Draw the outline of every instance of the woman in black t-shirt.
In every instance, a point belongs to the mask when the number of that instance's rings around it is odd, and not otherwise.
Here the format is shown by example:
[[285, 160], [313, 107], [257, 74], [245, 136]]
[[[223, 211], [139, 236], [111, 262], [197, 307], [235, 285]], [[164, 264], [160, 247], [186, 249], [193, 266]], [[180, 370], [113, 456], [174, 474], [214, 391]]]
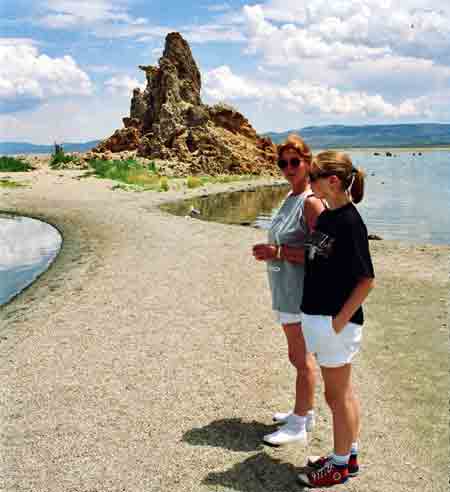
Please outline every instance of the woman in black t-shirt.
[[321, 487], [342, 483], [358, 473], [357, 444], [360, 424], [359, 405], [353, 391], [351, 379], [351, 360], [358, 351], [361, 343], [363, 317], [362, 304], [374, 285], [374, 272], [369, 250], [367, 230], [354, 204], [362, 200], [364, 188], [364, 173], [353, 166], [349, 156], [340, 152], [327, 151], [318, 154], [312, 163], [309, 175], [312, 189], [316, 197], [327, 201], [328, 207], [318, 218], [314, 232], [305, 243], [306, 253], [304, 294], [301, 308], [303, 332], [307, 350], [314, 353], [320, 366], [325, 386], [325, 396], [333, 415], [334, 450], [329, 456], [310, 458], [307, 463], [314, 471], [300, 474], [299, 479], [302, 484], [314, 487]]

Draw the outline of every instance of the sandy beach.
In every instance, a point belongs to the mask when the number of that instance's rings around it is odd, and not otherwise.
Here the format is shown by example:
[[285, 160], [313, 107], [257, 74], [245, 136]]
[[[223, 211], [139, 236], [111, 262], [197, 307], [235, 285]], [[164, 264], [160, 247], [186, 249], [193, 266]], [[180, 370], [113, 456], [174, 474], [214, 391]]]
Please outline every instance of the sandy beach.
[[[296, 445], [278, 449], [262, 447], [261, 437], [272, 430], [271, 412], [292, 408], [294, 375], [287, 359], [285, 337], [272, 318], [264, 264], [254, 262], [250, 246], [265, 239], [265, 231], [172, 216], [157, 208], [161, 203], [197, 195], [266, 184], [269, 180], [210, 185], [205, 189], [137, 193], [111, 189], [114, 182], [92, 178], [78, 179], [80, 171], [51, 171], [43, 167], [30, 173], [2, 173], [17, 181], [29, 182], [30, 187], [0, 190], [0, 210], [40, 218], [58, 227], [64, 238], [63, 248], [48, 272], [0, 311], [0, 372], [1, 386], [0, 491], [31, 492], [204, 492], [208, 491], [275, 492], [303, 490], [294, 480], [307, 455], [328, 452], [331, 446], [330, 419], [319, 384], [317, 391], [318, 424], [307, 447]], [[362, 400], [361, 475], [335, 490], [386, 492], [439, 492], [448, 490], [449, 425], [448, 414], [449, 363], [448, 344], [449, 247], [415, 246], [386, 241], [371, 242], [378, 285], [367, 301], [364, 349], [355, 363], [355, 382]]]

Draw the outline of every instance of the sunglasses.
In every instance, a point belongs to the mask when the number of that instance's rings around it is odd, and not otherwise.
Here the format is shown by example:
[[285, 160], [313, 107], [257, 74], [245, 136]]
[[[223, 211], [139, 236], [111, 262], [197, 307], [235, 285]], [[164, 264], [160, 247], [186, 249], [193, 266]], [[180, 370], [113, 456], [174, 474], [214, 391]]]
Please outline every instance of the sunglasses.
[[320, 171], [313, 172], [309, 172], [309, 176], [310, 182], [314, 182], [322, 178], [328, 177], [333, 175], [336, 173], [326, 172], [328, 171], [318, 170]]
[[300, 159], [296, 157], [289, 159], [290, 160], [282, 159], [278, 160], [278, 167], [281, 169], [285, 169], [287, 168], [289, 164], [293, 167], [295, 168], [299, 167], [300, 163], [301, 163], [301, 159]]

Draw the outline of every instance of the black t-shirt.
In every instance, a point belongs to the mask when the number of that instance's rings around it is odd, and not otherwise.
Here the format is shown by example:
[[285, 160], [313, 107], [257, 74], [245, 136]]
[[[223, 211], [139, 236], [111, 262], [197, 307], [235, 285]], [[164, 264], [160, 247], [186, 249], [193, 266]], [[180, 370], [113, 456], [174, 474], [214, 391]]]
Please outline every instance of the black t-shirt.
[[[301, 309], [304, 313], [336, 316], [350, 295], [361, 277], [374, 278], [374, 271], [370, 255], [367, 229], [354, 205], [350, 203], [340, 208], [331, 210], [327, 208], [318, 218], [315, 231], [308, 237], [305, 243], [305, 277], [304, 291]], [[364, 320], [361, 306], [351, 318], [351, 322], [362, 325]]]

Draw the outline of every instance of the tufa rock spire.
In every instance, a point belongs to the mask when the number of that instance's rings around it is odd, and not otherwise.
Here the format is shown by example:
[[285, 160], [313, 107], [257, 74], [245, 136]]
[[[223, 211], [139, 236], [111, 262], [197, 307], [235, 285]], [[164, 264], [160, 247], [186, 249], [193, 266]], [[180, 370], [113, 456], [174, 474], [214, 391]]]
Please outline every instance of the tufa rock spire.
[[138, 66], [145, 72], [147, 84], [145, 90], [134, 89], [131, 101], [130, 116], [123, 119], [125, 128], [117, 131], [109, 138], [92, 150], [95, 152], [137, 150], [139, 156], [185, 163], [185, 171], [194, 174], [204, 173], [213, 175], [231, 173], [249, 173], [256, 174], [275, 172], [276, 148], [269, 138], [260, 138], [246, 118], [230, 106], [223, 104], [218, 104], [211, 107], [201, 102], [201, 76], [188, 44], [179, 33], [171, 33], [167, 35], [163, 55], [159, 60], [158, 66]]

